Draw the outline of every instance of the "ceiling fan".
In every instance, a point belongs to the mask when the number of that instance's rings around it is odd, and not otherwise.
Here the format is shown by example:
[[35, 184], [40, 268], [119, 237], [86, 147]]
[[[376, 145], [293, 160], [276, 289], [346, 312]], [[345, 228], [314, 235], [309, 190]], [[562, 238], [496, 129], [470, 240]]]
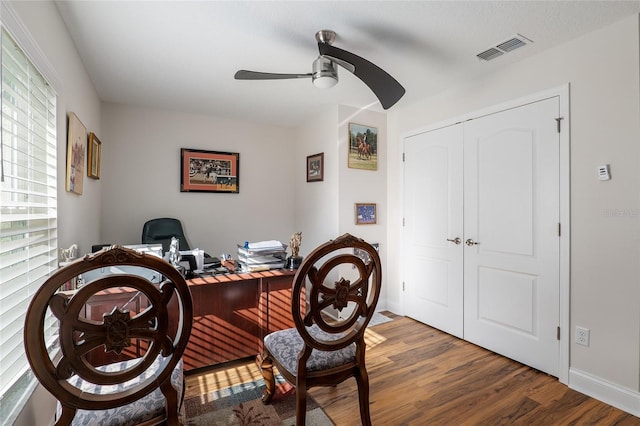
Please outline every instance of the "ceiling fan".
[[404, 87], [388, 73], [369, 61], [352, 53], [333, 46], [336, 34], [333, 30], [320, 30], [316, 34], [320, 56], [314, 61], [311, 73], [301, 74], [268, 73], [244, 70], [240, 70], [235, 73], [235, 80], [264, 80], [310, 78], [316, 87], [325, 88], [333, 87], [338, 81], [337, 65], [341, 66], [359, 78], [370, 88], [380, 101], [382, 106], [385, 110], [394, 105], [405, 93]]

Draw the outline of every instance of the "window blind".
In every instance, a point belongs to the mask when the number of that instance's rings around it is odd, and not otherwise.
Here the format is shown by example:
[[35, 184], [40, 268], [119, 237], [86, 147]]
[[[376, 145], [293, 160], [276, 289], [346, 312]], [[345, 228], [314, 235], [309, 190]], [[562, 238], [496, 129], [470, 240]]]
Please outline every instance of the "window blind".
[[[56, 147], [56, 95], [50, 86], [6, 31], [2, 28], [1, 39], [1, 130], [0, 235], [0, 400], [6, 405], [8, 395], [16, 390], [11, 388], [29, 371], [23, 345], [23, 328], [26, 309], [34, 293], [57, 267], [57, 170]], [[46, 326], [50, 334], [53, 329], [53, 319], [49, 316]], [[50, 335], [52, 343], [54, 336]]]

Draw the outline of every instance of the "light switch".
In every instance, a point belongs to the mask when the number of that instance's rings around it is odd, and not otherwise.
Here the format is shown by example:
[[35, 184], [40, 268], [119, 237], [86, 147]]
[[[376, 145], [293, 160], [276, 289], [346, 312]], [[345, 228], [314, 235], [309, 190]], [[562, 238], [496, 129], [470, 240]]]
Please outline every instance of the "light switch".
[[599, 180], [603, 181], [610, 180], [611, 178], [609, 170], [609, 165], [607, 164], [605, 165], [598, 166], [598, 176]]

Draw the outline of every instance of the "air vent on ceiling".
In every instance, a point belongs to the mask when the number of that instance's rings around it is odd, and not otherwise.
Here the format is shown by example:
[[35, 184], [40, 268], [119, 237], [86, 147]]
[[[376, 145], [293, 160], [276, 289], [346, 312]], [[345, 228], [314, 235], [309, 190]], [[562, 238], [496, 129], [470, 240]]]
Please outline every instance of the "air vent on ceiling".
[[477, 57], [486, 61], [493, 59], [503, 54], [504, 53], [496, 48], [491, 48], [487, 50], [478, 54], [477, 53]]
[[480, 59], [487, 61], [491, 60], [505, 53], [507, 53], [533, 42], [531, 40], [519, 34], [509, 39], [476, 55]]

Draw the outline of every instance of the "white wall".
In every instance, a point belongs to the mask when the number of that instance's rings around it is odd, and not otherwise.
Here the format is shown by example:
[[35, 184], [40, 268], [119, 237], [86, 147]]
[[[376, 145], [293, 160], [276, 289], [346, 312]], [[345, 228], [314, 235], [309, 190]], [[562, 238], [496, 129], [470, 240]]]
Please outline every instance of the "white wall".
[[[366, 111], [342, 105], [302, 125], [295, 129], [296, 149], [296, 227], [303, 231], [304, 250], [300, 254], [307, 254], [317, 246], [329, 240], [347, 232], [373, 242], [381, 243], [381, 251], [386, 243], [386, 164], [386, 114], [373, 111]], [[373, 171], [348, 168], [348, 123], [369, 125], [378, 129], [378, 171]], [[355, 202], [373, 202], [378, 204], [378, 223], [374, 225], [355, 225], [354, 206]], [[324, 182], [306, 182], [306, 156], [324, 152]]]
[[[378, 243], [382, 267], [382, 288], [377, 310], [381, 310], [386, 308], [385, 296], [387, 285], [386, 265], [388, 256], [387, 245], [387, 166], [388, 162], [387, 153], [387, 117], [385, 113], [358, 109], [346, 106], [339, 106], [339, 137], [338, 141], [339, 163], [339, 235], [349, 233], [370, 243]], [[378, 144], [377, 155], [378, 167], [376, 171], [348, 168], [349, 134], [349, 123], [354, 123], [376, 128], [378, 132]], [[355, 203], [376, 203], [377, 224], [355, 225]]]
[[[100, 228], [101, 239], [93, 243], [124, 244], [140, 244], [143, 224], [149, 219], [161, 217], [174, 217], [180, 219], [191, 247], [203, 249], [214, 257], [228, 252], [235, 256], [238, 242], [278, 239], [287, 244], [293, 231], [294, 215], [294, 184], [291, 178], [294, 173], [294, 154], [291, 130], [287, 128], [234, 121], [220, 118], [104, 103], [102, 118], [102, 152], [103, 212]], [[187, 148], [239, 153], [240, 168], [239, 179], [239, 193], [198, 193], [180, 192], [180, 148]]]
[[[295, 138], [294, 148], [295, 152], [294, 164], [295, 172], [293, 176], [295, 188], [293, 196], [295, 203], [294, 207], [295, 227], [291, 233], [302, 231], [302, 243], [300, 249], [300, 255], [305, 256], [318, 246], [339, 235], [338, 218], [338, 188], [339, 184], [338, 167], [338, 117], [337, 106], [328, 109], [321, 115], [308, 122], [302, 124], [294, 130]], [[307, 156], [313, 155], [324, 152], [324, 177], [322, 182], [306, 182], [306, 166]]]
[[[88, 249], [90, 242], [98, 238], [99, 230], [95, 224], [101, 221], [101, 182], [89, 179], [85, 176], [83, 196], [65, 192], [67, 113], [71, 111], [76, 112], [88, 131], [93, 131], [100, 135], [100, 102], [89, 78], [53, 2], [10, 2], [2, 1], [2, 22], [55, 89], [58, 96], [57, 111], [58, 118], [57, 125], [58, 150], [57, 154], [58, 176], [58, 243], [60, 247], [67, 247], [76, 242], [81, 250]], [[40, 425], [51, 423], [55, 400], [39, 385], [34, 394], [16, 421], [14, 425]]]
[[[318, 246], [346, 232], [372, 243], [379, 243], [382, 265], [386, 260], [386, 200], [387, 174], [386, 145], [387, 137], [386, 114], [373, 111], [366, 111], [342, 105], [332, 109], [295, 129], [296, 165], [295, 216], [296, 230], [304, 232], [300, 255], [305, 256]], [[348, 168], [349, 123], [356, 123], [378, 128], [378, 171], [372, 171]], [[374, 225], [355, 225], [355, 216], [354, 205], [359, 202], [377, 203], [378, 223]], [[324, 152], [324, 180], [320, 182], [306, 182], [306, 156]], [[383, 289], [377, 309], [384, 309], [386, 305], [384, 297], [386, 271], [383, 266]]]
[[[638, 17], [634, 16], [476, 80], [416, 104], [396, 109], [389, 114], [389, 250], [395, 252], [401, 249], [402, 194], [392, 183], [402, 183], [402, 135], [430, 124], [569, 83], [571, 117], [564, 120], [571, 123], [571, 342], [576, 325], [591, 328], [591, 345], [585, 347], [570, 343], [570, 369], [574, 374], [583, 373], [588, 383], [580, 389], [639, 414], [640, 308], [639, 232], [640, 228], [640, 160], [639, 32]], [[401, 265], [399, 259], [393, 257], [388, 263], [391, 285], [397, 286], [387, 293], [389, 305], [401, 309]], [[613, 179], [606, 182], [597, 181], [596, 166], [610, 163]], [[614, 399], [623, 395], [633, 402], [631, 406]]]

